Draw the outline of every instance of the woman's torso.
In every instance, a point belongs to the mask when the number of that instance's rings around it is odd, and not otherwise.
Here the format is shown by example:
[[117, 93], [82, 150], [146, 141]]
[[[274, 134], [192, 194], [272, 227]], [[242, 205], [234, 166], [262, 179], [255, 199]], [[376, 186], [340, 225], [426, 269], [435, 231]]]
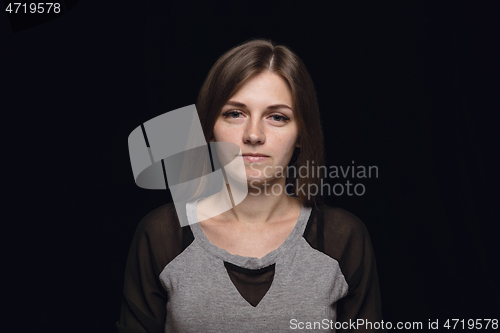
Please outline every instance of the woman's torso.
[[[331, 320], [335, 320], [335, 302], [346, 295], [348, 287], [337, 261], [329, 256], [312, 248], [303, 236], [311, 214], [311, 208], [301, 207], [297, 221], [283, 223], [278, 234], [282, 237], [288, 234], [276, 249], [276, 243], [280, 241], [279, 236], [267, 243], [269, 252], [261, 257], [255, 256], [243, 256], [235, 253], [257, 253], [249, 246], [236, 246], [228, 248], [233, 254], [212, 243], [206, 236], [197, 220], [196, 203], [189, 203], [187, 207], [187, 213], [194, 239], [188, 247], [164, 268], [160, 275], [160, 280], [168, 294], [166, 326], [166, 332], [238, 332], [287, 331], [291, 329], [294, 322], [315, 322], [324, 324]], [[325, 326], [316, 328], [324, 330]]]

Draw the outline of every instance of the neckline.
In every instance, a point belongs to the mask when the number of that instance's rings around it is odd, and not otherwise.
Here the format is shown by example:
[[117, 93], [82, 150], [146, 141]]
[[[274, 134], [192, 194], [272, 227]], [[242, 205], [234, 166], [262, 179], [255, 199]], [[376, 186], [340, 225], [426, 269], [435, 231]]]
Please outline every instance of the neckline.
[[301, 238], [303, 234], [313, 208], [302, 206], [300, 213], [294, 228], [292, 231], [282, 244], [276, 249], [270, 252], [261, 258], [251, 257], [246, 257], [238, 255], [234, 255], [210, 242], [199, 225], [199, 221], [197, 216], [196, 207], [198, 200], [186, 203], [186, 210], [188, 222], [196, 240], [199, 240], [201, 246], [208, 252], [222, 260], [241, 267], [251, 269], [259, 269], [274, 264], [280, 255], [287, 252], [297, 243], [296, 241]]

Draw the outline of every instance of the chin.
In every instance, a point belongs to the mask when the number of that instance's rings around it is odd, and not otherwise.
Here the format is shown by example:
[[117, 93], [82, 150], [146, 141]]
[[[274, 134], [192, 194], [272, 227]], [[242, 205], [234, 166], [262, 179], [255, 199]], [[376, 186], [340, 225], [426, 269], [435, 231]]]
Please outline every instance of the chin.
[[248, 178], [247, 183], [249, 185], [253, 185], [253, 187], [258, 187], [271, 186], [277, 182], [279, 180], [275, 178]]

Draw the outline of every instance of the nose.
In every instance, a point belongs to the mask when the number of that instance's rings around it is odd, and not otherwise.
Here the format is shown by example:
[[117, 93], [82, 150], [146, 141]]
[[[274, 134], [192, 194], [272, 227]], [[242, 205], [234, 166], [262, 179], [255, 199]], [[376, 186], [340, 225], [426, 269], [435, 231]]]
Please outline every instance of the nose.
[[245, 127], [245, 129], [243, 139], [244, 143], [249, 144], [255, 145], [256, 144], [264, 144], [265, 142], [265, 135], [263, 127], [262, 129], [263, 124], [260, 123], [258, 119], [248, 121]]

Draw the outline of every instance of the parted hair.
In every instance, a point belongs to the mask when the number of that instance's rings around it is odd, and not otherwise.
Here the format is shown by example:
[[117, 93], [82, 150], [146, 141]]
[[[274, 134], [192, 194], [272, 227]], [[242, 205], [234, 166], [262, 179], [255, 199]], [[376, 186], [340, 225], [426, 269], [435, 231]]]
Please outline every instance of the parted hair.
[[[213, 139], [213, 132], [216, 121], [225, 103], [247, 82], [254, 77], [265, 71], [269, 71], [282, 77], [288, 85], [292, 94], [292, 107], [298, 126], [300, 147], [296, 148], [288, 166], [294, 166], [297, 171], [309, 161], [308, 165], [321, 166], [324, 162], [323, 133], [321, 126], [319, 109], [315, 89], [309, 73], [300, 58], [287, 47], [282, 45], [275, 45], [271, 41], [260, 39], [254, 39], [237, 46], [224, 53], [215, 63], [209, 72], [201, 88], [196, 105], [207, 143]], [[287, 192], [293, 192], [303, 205], [308, 206], [316, 206], [321, 202], [320, 178], [301, 178], [297, 172], [291, 172], [287, 178], [287, 183], [293, 184], [292, 191], [288, 185]], [[317, 196], [308, 195], [309, 185], [315, 183], [319, 192]]]

